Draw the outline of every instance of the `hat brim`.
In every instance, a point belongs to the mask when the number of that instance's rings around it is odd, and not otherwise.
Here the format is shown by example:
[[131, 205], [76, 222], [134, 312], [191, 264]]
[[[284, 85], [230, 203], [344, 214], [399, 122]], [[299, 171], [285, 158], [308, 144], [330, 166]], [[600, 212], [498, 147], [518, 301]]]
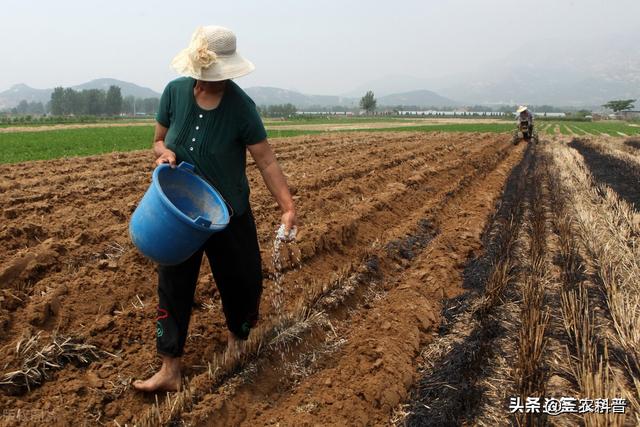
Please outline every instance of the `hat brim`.
[[521, 107], [517, 109], [517, 113], [520, 113], [527, 110], [529, 108], [527, 107]]
[[[179, 74], [203, 81], [221, 81], [240, 77], [250, 73], [255, 70], [254, 64], [245, 58], [236, 51], [232, 54], [226, 55], [218, 55], [216, 62], [209, 67], [201, 69], [201, 75], [195, 75], [188, 70], [184, 69], [175, 69]], [[183, 55], [182, 51], [178, 56]]]

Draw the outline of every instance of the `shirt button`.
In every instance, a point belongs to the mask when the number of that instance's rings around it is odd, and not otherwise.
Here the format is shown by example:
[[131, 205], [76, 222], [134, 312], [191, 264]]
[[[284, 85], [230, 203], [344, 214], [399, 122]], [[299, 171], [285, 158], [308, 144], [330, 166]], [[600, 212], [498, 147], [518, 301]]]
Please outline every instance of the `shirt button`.
[[193, 151], [193, 147], [190, 147], [190, 151]]
[[199, 130], [199, 126], [196, 126], [195, 129], [198, 130]]
[[195, 142], [196, 140], [196, 138], [192, 138], [192, 142]]
[[199, 118], [203, 118], [203, 115], [201, 114], [199, 114]]

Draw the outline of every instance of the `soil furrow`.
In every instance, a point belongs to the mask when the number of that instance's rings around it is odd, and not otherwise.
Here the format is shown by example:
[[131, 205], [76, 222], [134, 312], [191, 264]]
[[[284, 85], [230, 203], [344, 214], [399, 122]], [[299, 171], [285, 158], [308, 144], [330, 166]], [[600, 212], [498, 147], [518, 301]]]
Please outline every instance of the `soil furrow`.
[[[479, 170], [486, 171], [479, 175], [475, 178], [469, 179], [465, 179], [463, 185], [460, 189], [466, 189], [474, 184], [476, 181], [483, 182], [485, 181], [483, 179], [484, 173], [488, 173], [496, 166], [490, 166], [496, 164], [497, 159], [493, 161], [487, 160], [491, 163], [481, 163], [477, 168], [478, 172]], [[237, 414], [233, 417], [241, 417], [244, 412], [242, 408], [236, 406], [236, 402], [240, 402], [245, 401], [238, 397], [234, 397], [233, 402], [228, 402], [224, 399], [224, 407], [220, 410], [222, 414]], [[456, 201], [459, 200], [459, 195], [461, 191], [454, 191], [453, 193], [448, 196], [446, 196], [442, 199], [443, 207], [435, 210], [438, 211], [447, 210], [446, 206], [452, 206], [456, 205]], [[429, 221], [435, 224], [439, 224], [441, 221], [439, 218], [442, 213], [436, 214], [431, 208], [423, 212], [432, 212], [431, 214], [436, 216], [430, 218]], [[215, 401], [220, 401], [213, 395], [209, 395], [207, 401], [200, 406], [209, 407], [214, 404]], [[275, 377], [279, 378], [282, 380], [277, 383], [268, 387], [273, 387], [280, 388], [279, 383], [286, 382], [286, 378], [276, 372]], [[239, 421], [240, 418], [234, 418], [230, 419], [226, 419], [226, 421], [221, 421], [221, 425], [227, 422], [233, 424]], [[486, 209], [490, 210], [492, 206], [492, 203], [486, 203], [487, 199], [486, 198], [491, 196], [485, 196], [485, 202], [482, 206]], [[516, 161], [517, 155], [512, 154], [510, 158], [511, 162]], [[399, 315], [391, 317], [399, 319], [403, 318], [403, 316]], [[335, 329], [340, 329], [341, 327], [339, 322], [337, 326], [333, 325]], [[411, 260], [405, 260], [404, 262], [409, 265], [411, 265]], [[227, 405], [232, 405], [232, 409], [224, 409]], [[260, 378], [264, 375], [262, 373], [257, 375], [258, 378]], [[266, 374], [269, 378], [273, 377], [273, 374]], [[199, 412], [203, 411], [207, 412], [207, 410], [202, 409], [195, 412]], [[252, 383], [252, 385], [248, 388], [253, 388], [256, 383]], [[247, 393], [246, 387], [242, 394]], [[298, 351], [292, 351], [292, 354], [296, 354]], [[462, 192], [466, 194], [467, 190], [462, 190]], [[354, 321], [349, 321], [350, 326]], [[259, 425], [263, 421], [257, 421]], [[202, 417], [202, 415], [199, 415], [195, 418]], [[415, 213], [411, 216], [415, 218]], [[217, 414], [214, 419], [218, 419]], [[456, 211], [456, 214], [459, 214], [459, 211]], [[427, 305], [422, 308], [426, 309]], [[500, 172], [504, 174], [504, 170]], [[349, 326], [349, 330], [353, 327]], [[387, 411], [389, 408], [387, 403], [387, 405]], [[353, 310], [357, 313], [359, 311]], [[504, 163], [510, 163], [509, 161]], [[449, 213], [450, 216], [453, 213]], [[344, 322], [342, 319], [340, 322]], [[348, 361], [351, 358], [347, 358]], [[257, 377], [255, 381], [258, 381]], [[436, 241], [438, 238], [436, 236]], [[414, 318], [413, 316], [410, 318]], [[371, 401], [368, 403], [372, 403]], [[249, 424], [251, 423], [247, 421]], [[414, 307], [413, 305], [410, 306]]]
[[482, 397], [485, 391], [482, 379], [488, 377], [495, 378], [496, 374], [491, 365], [483, 363], [501, 349], [495, 346], [496, 340], [507, 332], [498, 318], [492, 315], [498, 305], [502, 304], [502, 294], [512, 281], [518, 249], [516, 241], [524, 216], [523, 196], [526, 192], [533, 151], [529, 149], [521, 163], [513, 169], [505, 185], [500, 204], [483, 235], [485, 251], [467, 263], [462, 286], [467, 292], [445, 302], [442, 312], [442, 319], [438, 336], [433, 343], [422, 350], [420, 368], [420, 379], [406, 407], [407, 413], [406, 424], [411, 425], [453, 425], [474, 419], [483, 401]]

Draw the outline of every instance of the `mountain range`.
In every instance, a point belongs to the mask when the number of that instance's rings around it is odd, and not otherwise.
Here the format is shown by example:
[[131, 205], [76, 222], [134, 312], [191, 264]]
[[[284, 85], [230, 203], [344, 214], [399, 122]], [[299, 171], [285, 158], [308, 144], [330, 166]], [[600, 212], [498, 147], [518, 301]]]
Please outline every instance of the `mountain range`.
[[[25, 84], [17, 84], [0, 93], [0, 110], [15, 107], [20, 101], [25, 100], [29, 102], [41, 102], [45, 105], [51, 98], [51, 94], [54, 88], [46, 89], [39, 89], [33, 88]], [[71, 88], [78, 91], [92, 89], [101, 89], [106, 91], [112, 85], [119, 86], [123, 97], [129, 96], [133, 96], [137, 98], [157, 98], [161, 95], [149, 88], [144, 87], [128, 82], [120, 80], [107, 78], [96, 79], [76, 86], [71, 86]]]
[[[264, 105], [283, 104], [290, 103], [300, 108], [307, 108], [316, 106], [321, 107], [331, 107], [335, 106], [348, 107], [358, 107], [360, 99], [366, 91], [362, 92], [359, 96], [342, 96], [308, 95], [295, 91], [271, 87], [250, 87], [244, 89], [257, 105]], [[427, 90], [414, 90], [409, 92], [394, 93], [376, 97], [378, 106], [396, 106], [400, 105], [446, 107], [451, 107], [461, 105], [459, 102], [441, 96], [434, 92]]]

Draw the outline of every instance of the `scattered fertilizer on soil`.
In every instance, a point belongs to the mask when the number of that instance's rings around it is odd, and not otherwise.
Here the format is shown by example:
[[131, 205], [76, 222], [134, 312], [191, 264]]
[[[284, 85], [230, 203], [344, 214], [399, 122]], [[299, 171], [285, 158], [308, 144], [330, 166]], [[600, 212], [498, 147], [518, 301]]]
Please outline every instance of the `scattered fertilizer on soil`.
[[297, 228], [293, 227], [288, 234], [285, 231], [285, 225], [281, 224], [276, 233], [273, 244], [272, 260], [274, 287], [274, 295], [272, 301], [273, 308], [279, 311], [284, 300], [284, 293], [283, 282], [284, 278], [283, 269], [283, 261], [282, 254], [285, 249], [289, 260], [294, 262], [297, 267], [301, 264], [300, 255], [300, 251], [292, 251], [289, 245], [295, 244]]

